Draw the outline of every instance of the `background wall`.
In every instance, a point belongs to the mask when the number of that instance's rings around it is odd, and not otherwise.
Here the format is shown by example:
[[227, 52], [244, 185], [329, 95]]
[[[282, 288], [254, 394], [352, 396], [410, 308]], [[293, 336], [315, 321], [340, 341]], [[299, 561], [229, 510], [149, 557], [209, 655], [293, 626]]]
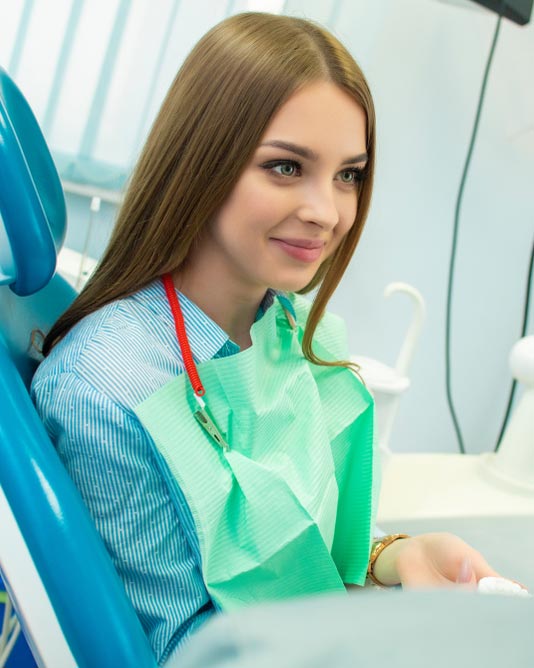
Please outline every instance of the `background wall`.
[[[379, 131], [378, 176], [372, 213], [358, 251], [332, 306], [349, 317], [353, 350], [393, 363], [411, 310], [401, 296], [384, 302], [380, 293], [391, 279], [413, 283], [424, 295], [428, 308], [426, 325], [412, 370], [412, 388], [404, 398], [392, 438], [392, 449], [455, 451], [456, 445], [445, 399], [444, 362], [445, 300], [455, 201], [473, 122], [485, 64], [497, 18], [486, 11], [465, 9], [430, 0], [389, 1], [348, 3], [338, 12], [334, 27], [360, 61], [369, 78], [376, 101]], [[511, 380], [507, 360], [509, 350], [520, 334], [529, 255], [534, 235], [534, 25], [523, 28], [506, 21], [502, 25], [461, 216], [452, 317], [452, 386], [467, 451], [474, 452], [493, 448], [504, 414]], [[532, 308], [528, 332], [533, 332]]]
[[[209, 27], [230, 13], [251, 9], [281, 12], [313, 18], [330, 27], [350, 49], [366, 73], [375, 97], [378, 121], [378, 169], [372, 211], [358, 251], [331, 305], [347, 319], [353, 351], [393, 364], [411, 316], [411, 304], [402, 295], [383, 300], [383, 288], [394, 279], [411, 283], [423, 293], [427, 304], [427, 319], [411, 372], [412, 387], [403, 400], [390, 445], [397, 451], [425, 450], [453, 452], [457, 448], [445, 400], [445, 300], [455, 201], [473, 122], [485, 64], [497, 17], [467, 1], [461, 7], [435, 0], [252, 0], [159, 0], [157, 4], [146, 0], [14, 0], [0, 5], [0, 62], [14, 77], [34, 107], [64, 178], [77, 193], [68, 195], [70, 226], [66, 245], [81, 252], [87, 238], [90, 194], [111, 198], [94, 217], [88, 249], [93, 258], [101, 253], [113, 224], [117, 198], [169, 84], [188, 50]], [[489, 83], [479, 136], [465, 192], [461, 218], [453, 306], [452, 349], [453, 392], [468, 452], [493, 449], [504, 414], [511, 380], [507, 362], [509, 350], [520, 334], [528, 259], [534, 232], [534, 24], [522, 28], [504, 20]]]

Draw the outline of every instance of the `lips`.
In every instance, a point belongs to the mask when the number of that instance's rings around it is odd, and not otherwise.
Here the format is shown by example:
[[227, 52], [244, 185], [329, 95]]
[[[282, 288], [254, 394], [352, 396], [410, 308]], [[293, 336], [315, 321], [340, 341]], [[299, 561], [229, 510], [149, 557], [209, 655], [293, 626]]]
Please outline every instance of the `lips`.
[[301, 239], [274, 239], [289, 245], [300, 248], [312, 249], [323, 248], [325, 244], [325, 242], [321, 240]]
[[321, 240], [303, 239], [288, 238], [282, 239], [272, 238], [271, 240], [278, 248], [291, 257], [299, 261], [309, 263], [317, 261], [320, 257], [325, 246], [325, 242]]

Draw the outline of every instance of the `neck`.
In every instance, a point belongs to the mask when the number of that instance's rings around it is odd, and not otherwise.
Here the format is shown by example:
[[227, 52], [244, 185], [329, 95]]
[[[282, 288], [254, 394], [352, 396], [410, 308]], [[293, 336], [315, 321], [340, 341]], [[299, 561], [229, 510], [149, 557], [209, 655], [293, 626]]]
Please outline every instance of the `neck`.
[[175, 286], [228, 334], [229, 338], [243, 350], [251, 345], [250, 329], [255, 320], [256, 314], [265, 294], [265, 290], [250, 291], [235, 283], [225, 282], [219, 282], [208, 273], [183, 271], [173, 275]]

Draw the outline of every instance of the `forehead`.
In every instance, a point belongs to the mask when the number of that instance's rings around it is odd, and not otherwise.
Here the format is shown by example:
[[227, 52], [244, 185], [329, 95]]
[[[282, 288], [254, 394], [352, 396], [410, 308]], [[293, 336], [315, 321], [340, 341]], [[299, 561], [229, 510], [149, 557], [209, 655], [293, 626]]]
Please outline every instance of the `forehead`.
[[333, 152], [340, 152], [344, 155], [364, 153], [366, 149], [366, 117], [362, 107], [347, 93], [336, 85], [330, 82], [321, 81], [305, 85], [294, 93], [282, 106], [273, 117], [264, 134], [262, 141], [277, 139], [286, 140], [306, 146], [322, 154], [326, 149]]

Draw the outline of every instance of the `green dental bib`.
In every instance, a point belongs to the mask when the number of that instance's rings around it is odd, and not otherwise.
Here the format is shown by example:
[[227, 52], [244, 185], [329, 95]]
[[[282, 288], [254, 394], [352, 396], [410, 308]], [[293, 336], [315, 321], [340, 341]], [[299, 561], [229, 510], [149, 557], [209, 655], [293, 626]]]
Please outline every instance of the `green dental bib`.
[[[373, 399], [354, 374], [345, 368], [312, 365], [304, 357], [300, 345], [310, 304], [300, 296], [294, 298], [298, 327], [292, 328], [278, 299], [251, 329], [252, 346], [238, 354], [205, 362], [198, 366], [209, 408], [231, 449], [225, 451], [208, 436], [192, 415], [197, 407], [187, 374], [179, 375], [136, 408], [136, 412], [184, 493], [194, 519], [199, 538], [203, 576], [210, 595], [222, 609], [229, 610], [250, 603], [322, 592], [345, 591], [343, 583], [363, 584], [366, 576], [378, 489], [378, 467], [373, 435]], [[346, 359], [343, 322], [332, 315], [324, 316], [314, 338], [314, 352], [324, 360]]]

